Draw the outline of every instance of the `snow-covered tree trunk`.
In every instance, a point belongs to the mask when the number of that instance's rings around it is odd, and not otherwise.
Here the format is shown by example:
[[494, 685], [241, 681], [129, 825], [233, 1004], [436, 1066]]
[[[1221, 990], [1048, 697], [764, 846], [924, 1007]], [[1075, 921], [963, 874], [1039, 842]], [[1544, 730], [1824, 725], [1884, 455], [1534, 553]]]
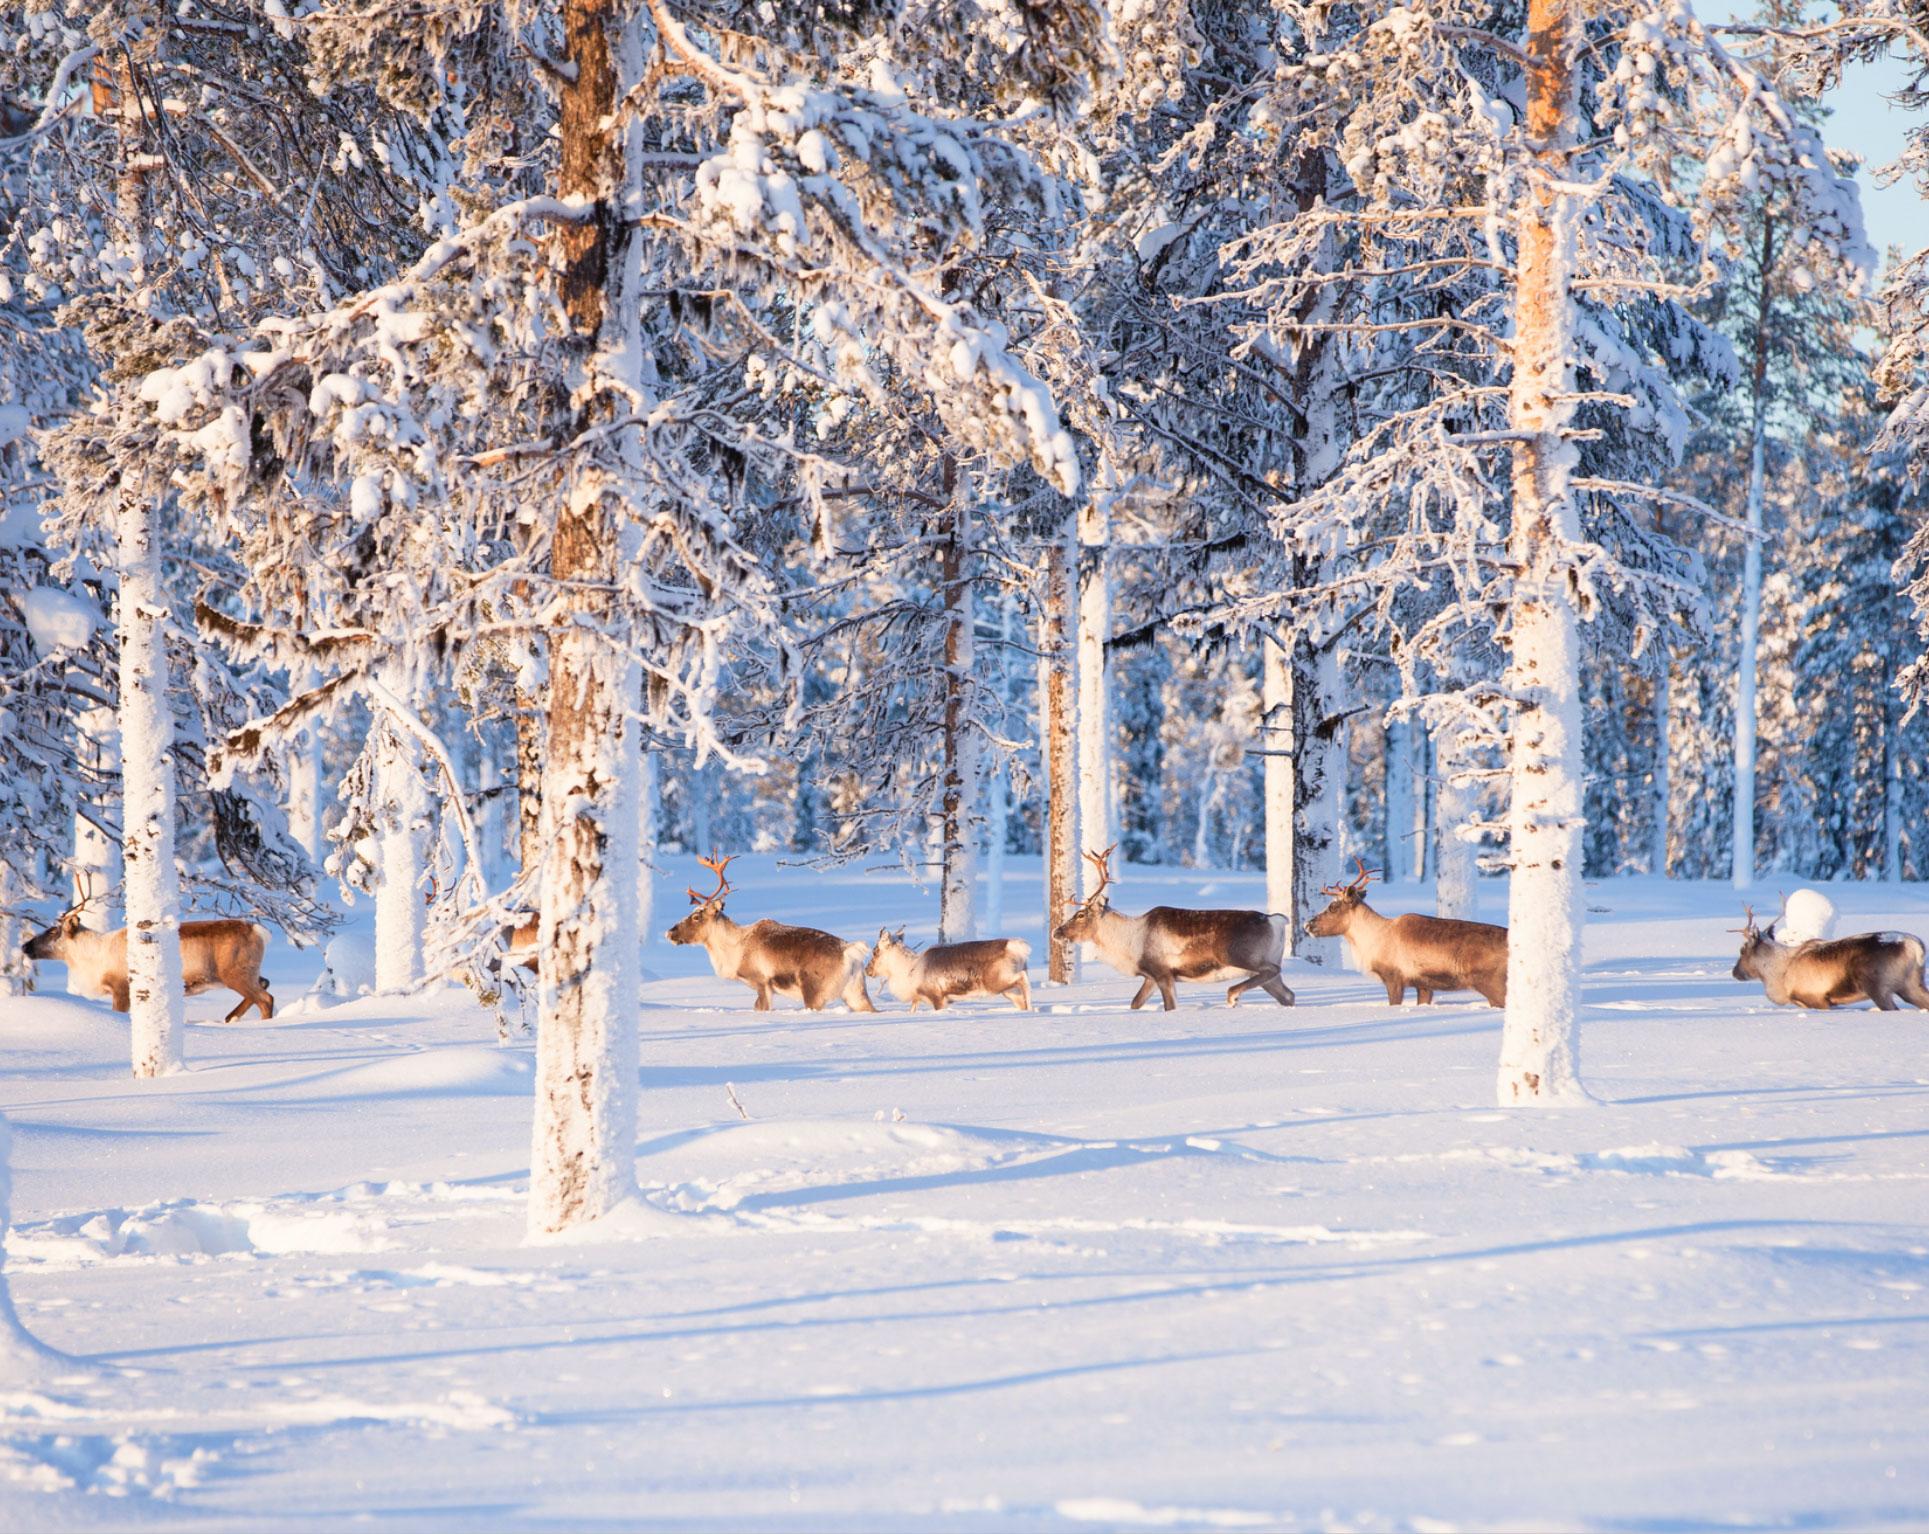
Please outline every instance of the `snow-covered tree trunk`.
[[1047, 781], [1045, 882], [1049, 980], [1063, 984], [1078, 979], [1077, 947], [1051, 936], [1077, 903], [1079, 863], [1078, 783], [1072, 666], [1072, 608], [1075, 583], [1072, 550], [1064, 538], [1058, 538], [1047, 549], [1040, 652], [1040, 723]]
[[1567, 179], [1569, 156], [1578, 136], [1580, 24], [1573, 0], [1530, 0], [1525, 33], [1526, 133], [1532, 153], [1517, 220], [1518, 244], [1509, 424], [1514, 440], [1509, 553], [1516, 572], [1506, 681], [1514, 701], [1508, 822], [1510, 859], [1508, 987], [1497, 1088], [1502, 1106], [1580, 1099], [1577, 1003], [1583, 922], [1582, 857], [1584, 759], [1580, 694], [1580, 645], [1573, 579], [1580, 524], [1571, 478], [1577, 454], [1567, 429], [1574, 407], [1572, 263], [1580, 211]]
[[535, 693], [519, 689], [516, 695], [515, 756], [518, 822], [517, 827], [518, 868], [525, 876], [540, 864], [542, 844], [542, 784], [544, 753], [544, 715], [542, 702]]
[[1477, 782], [1463, 781], [1463, 774], [1474, 764], [1466, 749], [1465, 731], [1444, 729], [1435, 732], [1436, 836], [1434, 871], [1435, 912], [1442, 918], [1473, 919], [1477, 916], [1478, 864], [1476, 845], [1459, 833], [1484, 817], [1484, 798]]
[[[988, 754], [983, 779], [986, 813], [983, 930], [988, 937], [1001, 936], [1004, 922], [1003, 889], [1009, 821], [1010, 786], [1005, 762], [1000, 756]], [[1009, 588], [999, 587], [999, 644], [997, 666], [998, 698], [1002, 705], [1008, 700], [1007, 670], [1011, 633], [1011, 605]]]
[[[376, 771], [380, 818], [376, 839], [375, 959], [377, 992], [401, 995], [422, 984], [427, 921], [425, 894], [433, 804], [424, 779], [421, 746], [414, 732], [379, 713], [371, 726], [377, 733]], [[420, 693], [410, 663], [399, 659], [384, 667], [383, 684], [386, 690], [410, 709], [417, 706]]]
[[[625, 605], [615, 597], [626, 538], [618, 483], [594, 462], [576, 468], [552, 538], [551, 567], [561, 610], [551, 631], [547, 756], [542, 783], [546, 809], [540, 932], [541, 970], [529, 1223], [532, 1233], [554, 1233], [593, 1221], [633, 1195], [638, 1043], [636, 1011], [640, 672], [630, 654]], [[629, 399], [641, 398], [643, 364], [636, 334], [639, 276], [636, 241], [617, 234], [613, 210], [631, 184], [630, 132], [614, 118], [624, 78], [639, 79], [643, 62], [638, 18], [625, 23], [616, 0], [565, 0], [559, 192], [599, 204], [599, 217], [565, 227], [558, 236], [562, 300], [576, 343], [572, 386], [599, 369], [618, 377]]]
[[1665, 655], [1660, 662], [1655, 679], [1653, 700], [1655, 744], [1654, 766], [1651, 779], [1652, 817], [1649, 873], [1665, 877], [1669, 871], [1669, 841], [1672, 793], [1670, 748], [1671, 738], [1672, 681], [1670, 665]]
[[940, 942], [959, 942], [975, 937], [974, 903], [976, 832], [972, 823], [978, 776], [975, 732], [970, 717], [969, 698], [975, 671], [975, 624], [971, 560], [971, 476], [957, 474], [949, 456], [944, 465], [950, 503], [941, 553], [940, 579], [946, 613], [942, 765], [940, 779]]
[[[1111, 605], [1109, 560], [1110, 522], [1108, 504], [1096, 492], [1080, 506], [1076, 520], [1077, 544], [1077, 747], [1080, 834], [1091, 850], [1103, 850], [1113, 844], [1112, 768], [1106, 647], [1110, 635]], [[1097, 867], [1081, 857], [1084, 893], [1089, 896], [1098, 885]]]
[[640, 948], [647, 948], [652, 932], [655, 866], [660, 837], [660, 760], [657, 754], [643, 746], [639, 730], [640, 774], [638, 782], [638, 871], [636, 923]]
[[1342, 882], [1346, 721], [1342, 708], [1340, 662], [1336, 642], [1303, 646], [1292, 690], [1293, 732], [1290, 743], [1297, 825], [1293, 863], [1294, 891], [1289, 915], [1301, 934], [1294, 947], [1295, 955], [1315, 964], [1336, 965], [1341, 961], [1339, 939], [1304, 936], [1303, 923], [1327, 903], [1322, 890]]
[[1897, 740], [1899, 706], [1893, 689], [1885, 689], [1884, 715], [1883, 879], [1894, 884], [1903, 878], [1902, 859], [1902, 798], [1903, 792], [1902, 757]]
[[30, 994], [33, 987], [35, 965], [22, 954], [22, 944], [31, 936], [21, 910], [27, 894], [24, 883], [11, 863], [0, 857], [0, 997], [15, 997]]
[[1751, 379], [1750, 452], [1747, 487], [1742, 600], [1734, 723], [1734, 784], [1731, 865], [1732, 882], [1736, 889], [1748, 889], [1754, 884], [1756, 771], [1757, 767], [1757, 685], [1763, 544], [1766, 440], [1767, 436], [1769, 338], [1775, 222], [1766, 218], [1762, 221], [1758, 297]]
[[1287, 952], [1297, 952], [1302, 939], [1294, 903], [1294, 850], [1293, 693], [1293, 680], [1288, 649], [1269, 636], [1262, 639], [1261, 733], [1264, 815], [1266, 885], [1266, 910], [1289, 916]]
[[[325, 844], [321, 730], [316, 722], [310, 721], [293, 732], [287, 763], [290, 829], [294, 839], [317, 869], [322, 865]], [[320, 680], [317, 668], [304, 664], [293, 679], [293, 688], [298, 694], [311, 690]]]
[[1392, 882], [1409, 882], [1419, 877], [1414, 865], [1418, 841], [1415, 824], [1415, 737], [1418, 731], [1412, 720], [1405, 718], [1387, 721], [1384, 734], [1384, 802], [1387, 879]]
[[492, 888], [499, 876], [505, 850], [500, 772], [491, 743], [485, 734], [477, 736], [477, 795], [479, 806], [477, 833], [485, 862], [483, 876]]
[[184, 994], [180, 942], [180, 881], [175, 859], [175, 793], [174, 722], [168, 696], [167, 601], [160, 556], [159, 500], [133, 487], [123, 489], [118, 526], [120, 689], [124, 890], [132, 1069], [136, 1077], [157, 1077], [183, 1069]]
[[[119, 926], [115, 910], [123, 874], [120, 847], [104, 827], [115, 781], [120, 771], [119, 724], [114, 708], [96, 704], [77, 711], [75, 719], [76, 752], [92, 781], [92, 786], [83, 787], [74, 820], [72, 898], [86, 929], [104, 932]], [[91, 689], [93, 678], [84, 672], [75, 679]]]

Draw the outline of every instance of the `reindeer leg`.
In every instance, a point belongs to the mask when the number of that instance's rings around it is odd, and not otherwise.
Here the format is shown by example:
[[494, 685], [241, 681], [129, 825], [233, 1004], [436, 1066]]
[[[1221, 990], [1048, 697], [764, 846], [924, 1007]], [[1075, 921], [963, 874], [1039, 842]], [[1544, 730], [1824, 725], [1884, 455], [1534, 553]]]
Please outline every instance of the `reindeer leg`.
[[1295, 1005], [1295, 994], [1284, 982], [1276, 968], [1271, 977], [1259, 982], [1264, 990], [1276, 1000], [1280, 1005], [1290, 1007]]
[[112, 987], [111, 994], [111, 1001], [112, 1009], [116, 1012], [125, 1014], [131, 1012], [131, 998], [130, 989], [127, 984], [120, 984]]
[[1170, 972], [1165, 972], [1156, 977], [1159, 988], [1163, 1001], [1163, 1009], [1169, 1012], [1177, 1009], [1175, 990]]
[[1389, 1006], [1398, 1007], [1403, 1005], [1406, 986], [1404, 978], [1398, 975], [1382, 975], [1381, 977], [1386, 988]]
[[772, 1010], [770, 990], [768, 982], [756, 982], [754, 986], [756, 997], [753, 1010], [767, 1012]]
[[1015, 1008], [1022, 1012], [1030, 1012], [1031, 1006], [1028, 976], [1021, 972], [1014, 985], [1005, 992], [1006, 996], [1014, 1000]]
[[242, 999], [237, 1004], [223, 1019], [224, 1023], [235, 1023], [243, 1012], [257, 1005], [252, 995], [242, 995]]
[[1148, 975], [1143, 979], [1140, 987], [1130, 1004], [1131, 1009], [1135, 1010], [1139, 1009], [1152, 993], [1155, 987], [1155, 981]]
[[1905, 980], [1898, 989], [1898, 993], [1913, 1006], [1919, 1009], [1929, 1010], [1929, 991], [1920, 979], [1912, 977]]
[[273, 1019], [275, 1008], [275, 1000], [267, 987], [264, 983], [260, 988], [257, 1002], [263, 1020]]
[[1434, 1003], [1435, 992], [1431, 989], [1415, 985], [1417, 1004], [1424, 1005], [1430, 1005]]
[[1892, 993], [1886, 990], [1872, 989], [1869, 993], [1870, 999], [1878, 1010], [1891, 1011], [1899, 1009]]

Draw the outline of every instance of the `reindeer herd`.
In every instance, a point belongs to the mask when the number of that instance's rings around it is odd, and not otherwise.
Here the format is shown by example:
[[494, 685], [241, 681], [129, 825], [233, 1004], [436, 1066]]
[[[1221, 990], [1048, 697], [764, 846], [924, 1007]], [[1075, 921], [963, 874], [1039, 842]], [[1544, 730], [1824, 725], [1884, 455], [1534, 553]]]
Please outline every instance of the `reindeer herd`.
[[[730, 857], [698, 858], [717, 877], [714, 891], [688, 890], [692, 910], [666, 933], [671, 943], [703, 946], [717, 975], [751, 987], [756, 1011], [770, 1011], [773, 995], [792, 996], [814, 1011], [842, 1003], [855, 1012], [876, 1012], [864, 981], [878, 978], [902, 1001], [942, 1012], [954, 999], [1004, 997], [1019, 1011], [1030, 1011], [1029, 943], [1005, 937], [912, 949], [899, 930], [882, 929], [873, 945], [767, 919], [740, 925], [725, 913]], [[1156, 906], [1134, 917], [1110, 908], [1110, 849], [1087, 853], [1099, 885], [1052, 933], [1060, 941], [1090, 943], [1108, 966], [1141, 983], [1129, 1005], [1137, 1010], [1157, 991], [1167, 1012], [1177, 1009], [1177, 981], [1228, 981], [1228, 1006], [1256, 987], [1285, 1007], [1296, 1002], [1281, 973], [1291, 924], [1284, 914]], [[1443, 991], [1473, 991], [1494, 1007], [1507, 1002], [1508, 930], [1494, 924], [1410, 914], [1388, 918], [1367, 904], [1365, 893], [1376, 874], [1359, 861], [1354, 879], [1322, 890], [1331, 902], [1306, 924], [1310, 936], [1344, 938], [1359, 969], [1385, 984], [1389, 1005], [1401, 1005], [1409, 988], [1423, 1005]], [[1775, 1004], [1827, 1010], [1865, 1000], [1886, 1011], [1902, 1002], [1929, 1011], [1924, 943], [1912, 935], [1890, 932], [1784, 942], [1776, 934], [1781, 915], [1762, 930], [1748, 906], [1734, 979], [1759, 981]], [[272, 1018], [275, 1003], [260, 973], [269, 934], [252, 922], [186, 921], [180, 926], [185, 988], [191, 994], [220, 984], [243, 998], [224, 1020], [234, 1022], [251, 1006]], [[126, 931], [90, 932], [73, 909], [23, 947], [26, 958], [67, 962], [73, 992], [107, 998], [119, 1013], [130, 1010]], [[534, 921], [504, 932], [509, 959], [536, 968]]]

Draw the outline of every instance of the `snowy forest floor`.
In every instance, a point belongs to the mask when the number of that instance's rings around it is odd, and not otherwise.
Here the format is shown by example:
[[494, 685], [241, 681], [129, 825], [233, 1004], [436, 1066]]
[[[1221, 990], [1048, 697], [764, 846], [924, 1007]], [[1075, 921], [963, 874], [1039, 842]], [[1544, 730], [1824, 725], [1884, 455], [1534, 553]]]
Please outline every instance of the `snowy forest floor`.
[[[190, 1001], [189, 1074], [149, 1085], [127, 1079], [126, 1027], [102, 1007], [53, 994], [0, 1005], [0, 1101], [16, 1125], [13, 1290], [26, 1323], [87, 1368], [29, 1389], [0, 1386], [0, 1526], [850, 1528], [1923, 1527], [1929, 1508], [1929, 1016], [1781, 1011], [1730, 977], [1739, 905], [1725, 887], [1621, 880], [1590, 886], [1583, 1066], [1599, 1107], [1504, 1114], [1492, 1107], [1499, 1014], [1466, 999], [1391, 1011], [1373, 980], [1290, 965], [1298, 1008], [1184, 986], [1178, 1013], [1126, 1010], [1133, 985], [1096, 965], [1029, 1016], [975, 1002], [944, 1014], [751, 1012], [749, 992], [660, 940], [687, 880], [663, 878], [642, 1001], [641, 1185], [665, 1235], [555, 1247], [523, 1244], [531, 1048], [497, 1049], [491, 1023], [457, 991], [222, 1027], [226, 993]], [[936, 904], [898, 874], [816, 874], [745, 858], [732, 913], [812, 921], [864, 939]], [[1256, 903], [1258, 877], [1130, 869], [1117, 903]], [[1833, 887], [1844, 930], [1929, 927], [1929, 887]], [[1043, 975], [1036, 861], [1013, 860], [1007, 908]], [[276, 946], [268, 971], [285, 1007], [305, 988], [317, 958]], [[1423, 909], [1422, 891], [1393, 889], [1383, 909]]]

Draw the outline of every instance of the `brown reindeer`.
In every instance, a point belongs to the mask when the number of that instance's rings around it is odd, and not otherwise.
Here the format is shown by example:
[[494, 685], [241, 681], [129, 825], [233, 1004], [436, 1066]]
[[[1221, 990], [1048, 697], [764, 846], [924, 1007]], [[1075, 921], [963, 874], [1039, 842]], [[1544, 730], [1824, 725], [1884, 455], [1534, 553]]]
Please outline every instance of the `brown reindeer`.
[[1341, 936], [1350, 944], [1362, 970], [1379, 978], [1386, 986], [1389, 1005], [1402, 1005], [1407, 987], [1415, 988], [1419, 1004], [1432, 1004], [1436, 991], [1472, 989], [1493, 1006], [1505, 1006], [1508, 970], [1508, 929], [1488, 923], [1406, 914], [1390, 919], [1368, 907], [1363, 895], [1375, 874], [1356, 858], [1358, 872], [1350, 883], [1322, 888], [1332, 902], [1307, 923], [1308, 934], [1319, 937]]
[[1880, 1010], [1898, 1010], [1897, 996], [1917, 1008], [1929, 1011], [1929, 991], [1924, 984], [1925, 944], [1912, 934], [1884, 932], [1783, 944], [1774, 935], [1780, 914], [1765, 932], [1758, 928], [1752, 907], [1744, 906], [1745, 926], [1736, 930], [1744, 940], [1732, 974], [1737, 981], [1760, 980], [1770, 1001], [1814, 1009], [1829, 1009], [1868, 999]]
[[1115, 847], [1085, 854], [1100, 874], [1099, 887], [1054, 932], [1059, 941], [1093, 942], [1103, 960], [1122, 974], [1143, 979], [1130, 1007], [1137, 1010], [1157, 987], [1167, 1011], [1176, 1009], [1175, 980], [1218, 980], [1242, 976], [1227, 992], [1227, 1004], [1236, 1006], [1244, 991], [1259, 986], [1285, 1007], [1294, 1004], [1294, 995], [1280, 976], [1289, 921], [1285, 916], [1240, 910], [1196, 910], [1159, 906], [1134, 917], [1112, 912], [1104, 892], [1112, 881], [1108, 860]]
[[705, 946], [717, 976], [742, 981], [756, 992], [755, 1010], [770, 1010], [772, 993], [796, 996], [811, 1010], [823, 1010], [841, 998], [854, 1012], [876, 1012], [864, 986], [864, 971], [870, 950], [862, 943], [845, 941], [825, 932], [764, 919], [743, 927], [726, 916], [723, 905], [730, 891], [725, 871], [731, 859], [715, 855], [697, 860], [716, 875], [719, 887], [707, 895], [688, 889], [694, 909], [666, 933], [671, 943]]
[[[259, 974], [269, 935], [262, 926], [238, 920], [182, 921], [179, 932], [185, 990], [190, 996], [219, 985], [238, 993], [243, 999], [223, 1020], [234, 1022], [252, 1005], [264, 1020], [273, 1017], [274, 999]], [[28, 959], [65, 961], [80, 994], [109, 998], [116, 1013], [131, 1011], [126, 928], [104, 933], [83, 928], [77, 908], [24, 945], [23, 952]]]
[[942, 1012], [953, 998], [1005, 995], [1019, 1011], [1030, 1011], [1029, 983], [1026, 968], [1031, 945], [1016, 939], [989, 939], [933, 946], [919, 953], [903, 942], [903, 928], [894, 934], [881, 930], [866, 972], [871, 978], [883, 978], [900, 1000], [908, 1001], [914, 1013], [922, 1001]]

